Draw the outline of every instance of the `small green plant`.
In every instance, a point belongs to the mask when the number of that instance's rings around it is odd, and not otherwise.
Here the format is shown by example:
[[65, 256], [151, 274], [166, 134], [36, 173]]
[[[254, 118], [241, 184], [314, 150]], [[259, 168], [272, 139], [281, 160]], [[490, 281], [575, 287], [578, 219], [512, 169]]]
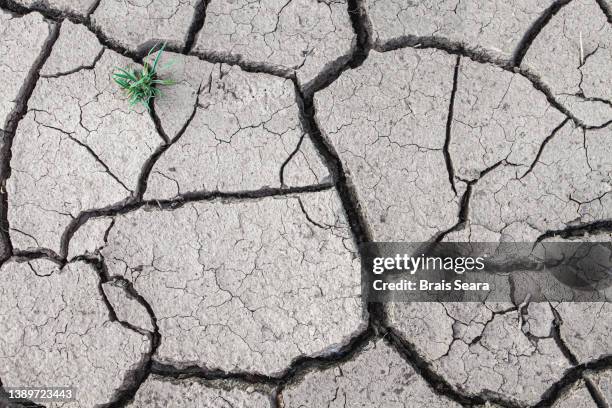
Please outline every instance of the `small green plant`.
[[176, 82], [168, 79], [158, 79], [157, 74], [158, 64], [165, 47], [164, 43], [159, 50], [154, 60], [153, 64], [149, 64], [149, 58], [153, 53], [157, 46], [154, 46], [149, 52], [141, 70], [136, 70], [132, 68], [116, 68], [116, 72], [113, 73], [113, 80], [125, 91], [129, 98], [129, 103], [131, 108], [141, 103], [149, 111], [150, 105], [152, 99], [162, 94], [161, 90], [156, 87], [161, 85], [164, 86], [172, 85]]

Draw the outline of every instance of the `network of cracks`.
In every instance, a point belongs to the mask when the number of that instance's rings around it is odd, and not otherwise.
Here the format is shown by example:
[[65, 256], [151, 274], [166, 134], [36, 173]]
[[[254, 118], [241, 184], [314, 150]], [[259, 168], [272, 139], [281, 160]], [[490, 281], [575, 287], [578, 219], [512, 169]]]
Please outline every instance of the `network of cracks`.
[[[9, 402], [5, 391], [1, 406], [266, 407], [609, 407], [612, 403], [611, 309], [609, 303], [528, 303], [509, 294], [506, 302], [466, 303], [366, 303], [361, 300], [359, 244], [375, 241], [525, 242], [571, 240], [609, 241], [612, 237], [612, 5], [607, 0], [471, 1], [314, 0], [248, 1], [0, 0], [0, 260], [0, 384], [4, 390], [14, 387], [72, 386], [77, 397], [65, 402]], [[176, 81], [149, 108], [131, 108], [110, 77], [117, 67], [142, 66], [151, 46], [166, 43], [159, 75]]]

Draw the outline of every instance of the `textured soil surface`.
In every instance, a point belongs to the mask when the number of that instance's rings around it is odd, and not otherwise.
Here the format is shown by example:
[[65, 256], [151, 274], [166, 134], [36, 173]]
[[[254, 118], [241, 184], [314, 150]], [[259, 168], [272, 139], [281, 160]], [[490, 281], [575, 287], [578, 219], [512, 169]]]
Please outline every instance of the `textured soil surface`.
[[[612, 307], [610, 303], [521, 303], [523, 299], [486, 303], [408, 303], [368, 304], [361, 300], [359, 244], [374, 241], [517, 241], [584, 239], [609, 241], [612, 237], [612, 2], [608, 0], [161, 0], [0, 0], [0, 387], [76, 387], [75, 400], [41, 404], [51, 407], [268, 407], [272, 408], [371, 407], [612, 407]], [[130, 109], [125, 97], [110, 78], [116, 67], [141, 67], [151, 46], [167, 43], [159, 76], [175, 80], [150, 107]], [[38, 406], [10, 403], [2, 394], [0, 406]]]

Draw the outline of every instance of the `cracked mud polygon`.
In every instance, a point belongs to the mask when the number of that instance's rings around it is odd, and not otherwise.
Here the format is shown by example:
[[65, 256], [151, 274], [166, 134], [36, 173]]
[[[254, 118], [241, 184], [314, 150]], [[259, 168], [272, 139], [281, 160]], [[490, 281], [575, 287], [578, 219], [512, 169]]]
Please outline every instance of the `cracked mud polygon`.
[[[607, 0], [416, 1], [402, 0], [187, 0], [181, 1], [99, 0], [0, 0], [0, 406], [93, 407], [512, 407], [612, 407], [612, 308], [608, 302], [498, 302], [366, 303], [361, 295], [361, 244], [372, 242], [468, 242], [611, 241], [612, 233], [612, 3]], [[152, 46], [166, 43], [159, 76], [175, 80], [149, 107], [132, 109], [111, 77], [116, 67], [142, 67]], [[15, 400], [8, 392], [14, 388], [70, 387], [75, 397], [65, 401]]]

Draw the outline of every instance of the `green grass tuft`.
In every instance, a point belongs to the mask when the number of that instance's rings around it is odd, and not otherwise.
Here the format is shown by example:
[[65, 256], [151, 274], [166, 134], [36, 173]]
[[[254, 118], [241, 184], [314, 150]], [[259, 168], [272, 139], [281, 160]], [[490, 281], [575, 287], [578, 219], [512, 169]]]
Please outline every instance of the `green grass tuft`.
[[[157, 78], [157, 74], [158, 64], [165, 47], [164, 43], [157, 53], [153, 64], [148, 63], [148, 58], [145, 59], [142, 70], [135, 70], [132, 68], [117, 68], [113, 75], [113, 79], [126, 93], [129, 99], [130, 108], [141, 104], [148, 110], [150, 110], [151, 99], [163, 94], [156, 86], [165, 86], [172, 85], [176, 82], [168, 79], [165, 80]], [[146, 57], [151, 56], [157, 46], [153, 46]]]

